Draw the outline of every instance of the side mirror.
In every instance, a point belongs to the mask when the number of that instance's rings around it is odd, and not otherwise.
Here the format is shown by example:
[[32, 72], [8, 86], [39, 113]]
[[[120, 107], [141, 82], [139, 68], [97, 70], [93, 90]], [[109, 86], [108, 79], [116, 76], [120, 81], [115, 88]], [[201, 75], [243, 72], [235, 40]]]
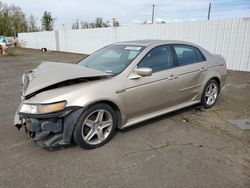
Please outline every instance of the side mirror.
[[135, 70], [135, 74], [141, 77], [151, 76], [152, 74], [152, 69], [151, 68], [141, 67], [143, 68], [138, 68]]

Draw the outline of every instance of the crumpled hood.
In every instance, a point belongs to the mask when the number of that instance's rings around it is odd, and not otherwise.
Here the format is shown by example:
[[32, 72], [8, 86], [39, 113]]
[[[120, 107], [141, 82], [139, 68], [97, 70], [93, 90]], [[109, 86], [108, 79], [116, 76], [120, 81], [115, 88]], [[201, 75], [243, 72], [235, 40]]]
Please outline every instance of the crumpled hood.
[[[83, 78], [92, 78], [97, 77], [110, 76], [111, 74], [100, 71], [93, 69], [88, 68], [80, 65], [74, 64], [61, 63], [53, 62], [43, 62], [34, 70], [27, 74], [28, 78], [28, 82], [26, 85], [23, 83], [23, 87], [25, 87], [25, 89], [23, 89], [23, 96], [27, 96], [33, 93], [53, 85], [64, 82], [65, 81], [73, 80]], [[27, 79], [23, 78], [23, 82]]]

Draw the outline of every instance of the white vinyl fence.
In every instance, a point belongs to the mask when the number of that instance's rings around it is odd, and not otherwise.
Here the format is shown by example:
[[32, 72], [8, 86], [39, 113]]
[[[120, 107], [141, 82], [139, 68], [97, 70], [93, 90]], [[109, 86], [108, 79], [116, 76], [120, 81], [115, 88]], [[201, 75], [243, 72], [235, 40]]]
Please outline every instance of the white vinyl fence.
[[148, 39], [184, 40], [195, 43], [207, 49], [212, 53], [221, 54], [226, 59], [228, 68], [233, 70], [250, 71], [250, 18], [239, 18], [235, 19], [216, 20], [204, 21], [195, 21], [172, 23], [163, 24], [143, 25], [130, 26], [88, 29], [70, 30], [45, 32], [25, 33], [18, 33], [19, 40], [25, 42], [25, 47], [38, 49], [45, 47], [51, 50], [82, 53], [89, 54], [104, 46], [115, 42], [131, 40]]

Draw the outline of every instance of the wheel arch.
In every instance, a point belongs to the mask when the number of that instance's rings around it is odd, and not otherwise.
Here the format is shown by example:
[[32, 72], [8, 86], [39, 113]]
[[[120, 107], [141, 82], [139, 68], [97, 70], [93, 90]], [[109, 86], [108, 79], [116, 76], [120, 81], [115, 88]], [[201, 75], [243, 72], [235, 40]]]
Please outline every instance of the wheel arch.
[[[206, 108], [210, 108], [214, 105], [218, 98], [218, 94], [220, 93], [220, 79], [218, 77], [214, 76], [212, 77], [205, 82], [205, 88], [204, 86], [203, 91], [201, 97], [201, 104]], [[210, 82], [211, 84], [211, 80], [213, 83], [217, 83], [218, 87], [218, 91], [217, 96], [214, 100], [216, 100], [211, 104], [207, 104], [205, 95], [206, 89], [209, 85]]]
[[207, 84], [210, 80], [214, 80], [218, 83], [219, 89], [219, 93], [221, 88], [221, 87], [220, 83], [221, 84], [220, 76], [218, 75], [213, 75], [215, 74], [211, 75], [212, 74], [208, 75], [207, 75], [205, 79], [203, 80], [201, 88], [199, 94], [197, 95], [197, 99], [201, 100], [202, 96], [202, 95]]
[[219, 93], [221, 88], [221, 87], [220, 83], [221, 85], [221, 82], [219, 78], [220, 77], [215, 76], [211, 78], [205, 83], [207, 83], [211, 80], [215, 80], [217, 83], [219, 87]]
[[95, 101], [87, 105], [86, 108], [88, 108], [97, 104], [101, 104], [100, 103], [109, 105], [110, 106], [113, 108], [117, 116], [117, 128], [123, 127], [122, 126], [122, 116], [121, 111], [117, 104], [115, 102], [108, 100], [97, 100], [99, 101]]

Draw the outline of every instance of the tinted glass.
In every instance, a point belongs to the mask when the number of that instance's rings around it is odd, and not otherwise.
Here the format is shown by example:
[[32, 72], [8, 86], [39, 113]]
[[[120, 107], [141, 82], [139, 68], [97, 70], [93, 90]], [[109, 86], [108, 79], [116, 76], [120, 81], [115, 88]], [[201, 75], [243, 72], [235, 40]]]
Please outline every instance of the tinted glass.
[[206, 60], [204, 56], [199, 50], [195, 48], [196, 53], [197, 57], [197, 59], [200, 63], [201, 62]]
[[173, 45], [177, 56], [178, 63], [181, 65], [191, 64], [194, 63], [204, 61], [203, 55], [202, 55], [200, 51], [195, 48], [191, 46], [185, 45]]
[[173, 67], [173, 61], [171, 53], [171, 49], [170, 46], [161, 46], [151, 50], [142, 60], [138, 65], [138, 68], [143, 67], [151, 68], [153, 71], [154, 72], [155, 72], [168, 69], [169, 68]]
[[104, 48], [92, 54], [86, 58], [80, 61], [78, 64], [87, 67], [110, 73], [115, 75], [123, 71], [136, 57], [143, 49], [143, 47], [139, 46], [134, 46], [116, 45], [112, 45]]

